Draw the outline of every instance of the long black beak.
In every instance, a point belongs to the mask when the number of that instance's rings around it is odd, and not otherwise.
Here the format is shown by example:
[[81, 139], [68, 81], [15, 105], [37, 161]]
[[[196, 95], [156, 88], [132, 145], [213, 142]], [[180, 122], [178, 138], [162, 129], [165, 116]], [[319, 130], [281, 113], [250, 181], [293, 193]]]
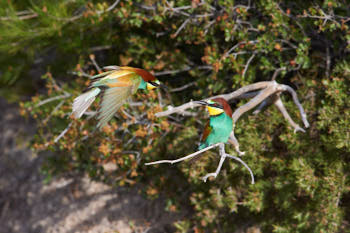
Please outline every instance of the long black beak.
[[167, 91], [170, 89], [165, 85], [161, 83], [159, 86], [161, 88]]
[[208, 103], [204, 101], [200, 100], [202, 101], [194, 101], [194, 103], [195, 103], [206, 106], [207, 104], [208, 106]]

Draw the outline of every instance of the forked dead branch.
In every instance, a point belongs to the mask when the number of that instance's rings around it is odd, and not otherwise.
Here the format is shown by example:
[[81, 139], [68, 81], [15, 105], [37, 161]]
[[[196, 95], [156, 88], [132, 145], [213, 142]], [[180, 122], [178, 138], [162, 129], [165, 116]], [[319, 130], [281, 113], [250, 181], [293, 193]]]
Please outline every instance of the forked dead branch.
[[[309, 128], [309, 123], [305, 112], [300, 102], [294, 89], [289, 86], [282, 84], [278, 84], [275, 80], [260, 82], [245, 86], [231, 93], [211, 97], [203, 100], [204, 101], [220, 97], [229, 102], [236, 99], [251, 98], [252, 99], [235, 110], [232, 115], [233, 123], [234, 125], [243, 114], [257, 106], [257, 110], [253, 112], [255, 114], [259, 113], [263, 107], [274, 104], [282, 114], [285, 119], [289, 122], [294, 129], [294, 132], [300, 131], [305, 133], [305, 130], [292, 120], [280, 97], [281, 92], [287, 92], [291, 95], [294, 102], [298, 108], [305, 128]], [[245, 166], [249, 171], [251, 176], [252, 184], [254, 184], [254, 177], [252, 172], [248, 165], [238, 157], [227, 154], [225, 151], [224, 143], [217, 143], [199, 151], [175, 160], [163, 160], [147, 163], [145, 165], [151, 165], [163, 163], [176, 163], [196, 156], [208, 150], [219, 146], [220, 161], [215, 173], [210, 173], [203, 177], [204, 182], [208, 178], [212, 176], [216, 178], [220, 171], [223, 163], [227, 157], [237, 160]], [[168, 110], [156, 113], [156, 117], [161, 117], [168, 116], [175, 113], [184, 115], [189, 112], [185, 111], [201, 105], [193, 101], [188, 102], [177, 107], [168, 106]], [[240, 151], [238, 142], [235, 136], [233, 128], [228, 142], [234, 146], [239, 155], [243, 155], [245, 153]]]

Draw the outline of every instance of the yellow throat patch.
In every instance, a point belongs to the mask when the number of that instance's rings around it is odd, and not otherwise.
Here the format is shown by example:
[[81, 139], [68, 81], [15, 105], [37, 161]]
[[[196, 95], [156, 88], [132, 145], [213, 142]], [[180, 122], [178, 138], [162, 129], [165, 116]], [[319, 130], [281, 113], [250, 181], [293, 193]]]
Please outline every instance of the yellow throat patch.
[[152, 90], [156, 88], [157, 87], [147, 82], [146, 86], [147, 90]]
[[147, 82], [146, 86], [147, 90], [152, 90], [158, 87], [160, 84], [159, 80], [155, 80], [153, 83], [155, 84], [154, 86], [153, 84], [149, 82]]
[[224, 112], [224, 110], [219, 108], [208, 106], [207, 105], [207, 109], [209, 113], [209, 115], [213, 116], [218, 115]]

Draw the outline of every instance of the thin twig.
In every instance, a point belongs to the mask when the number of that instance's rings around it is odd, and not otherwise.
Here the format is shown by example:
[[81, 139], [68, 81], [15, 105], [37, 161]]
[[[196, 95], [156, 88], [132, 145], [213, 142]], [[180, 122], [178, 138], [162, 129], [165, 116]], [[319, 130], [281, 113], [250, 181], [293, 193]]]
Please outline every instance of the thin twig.
[[54, 143], [57, 143], [67, 132], [70, 128], [72, 124], [72, 122], [70, 122], [66, 128], [58, 135], [60, 136], [58, 136], [54, 139]]
[[270, 86], [263, 90], [256, 96], [247, 103], [241, 106], [235, 110], [232, 116], [233, 121], [235, 124], [242, 114], [250, 110], [256, 106], [269, 96], [273, 94], [275, 90], [275, 88], [274, 86]]
[[55, 107], [46, 118], [42, 121], [44, 125], [45, 124], [50, 120], [50, 119], [55, 112], [63, 105], [65, 101], [63, 99], [60, 103], [55, 106]]
[[160, 76], [174, 74], [182, 72], [185, 72], [191, 70], [191, 67], [188, 66], [182, 69], [172, 70], [157, 72], [156, 71], [154, 75], [156, 76]]
[[243, 41], [238, 43], [232, 47], [226, 52], [224, 56], [226, 56], [230, 54], [232, 53], [230, 52], [232, 52], [241, 45], [244, 44], [255, 44], [259, 41], [257, 40], [254, 40], [250, 41]]
[[37, 107], [39, 107], [40, 106], [56, 100], [62, 99], [70, 97], [70, 94], [63, 94], [65, 95], [61, 95], [49, 98], [39, 102], [36, 106]]
[[244, 78], [248, 68], [251, 62], [254, 58], [256, 54], [254, 53], [248, 60], [246, 65], [245, 66], [242, 76], [242, 78]]
[[280, 111], [284, 117], [294, 128], [294, 133], [298, 132], [296, 131], [300, 131], [304, 133], [306, 131], [297, 124], [293, 121], [286, 109], [283, 103], [279, 97], [274, 103], [276, 106]]
[[307, 119], [307, 116], [301, 104], [298, 99], [296, 92], [290, 87], [286, 85], [282, 84], [281, 84], [277, 87], [278, 89], [280, 88], [284, 91], [285, 91], [289, 92], [292, 96], [294, 102], [297, 106], [301, 115], [301, 117], [305, 127], [308, 128], [310, 125]]
[[159, 72], [155, 72], [154, 76], [161, 76], [175, 74], [183, 72], [186, 72], [193, 69], [204, 70], [211, 70], [213, 69], [212, 66], [198, 66], [194, 67], [186, 66], [186, 67], [182, 69], [172, 70], [168, 70]]
[[255, 182], [254, 176], [252, 171], [249, 167], [244, 161], [239, 158], [238, 157], [227, 154], [225, 155], [228, 157], [234, 159], [242, 163], [248, 170], [251, 176], [251, 183], [254, 184]]
[[224, 145], [222, 142], [219, 146], [220, 159], [219, 164], [215, 172], [213, 173], [209, 173], [205, 175], [202, 179], [205, 183], [209, 177], [214, 177], [215, 179], [220, 172], [223, 164], [226, 158], [226, 154], [225, 152]]
[[253, 115], [255, 115], [259, 114], [264, 107], [268, 105], [269, 100], [271, 96], [265, 99], [265, 100], [261, 102], [259, 106], [253, 111]]
[[95, 55], [91, 54], [89, 57], [95, 67], [99, 73], [101, 72], [101, 68], [100, 67], [97, 63], [95, 59]]
[[117, 0], [109, 7], [108, 7], [106, 11], [107, 11], [107, 12], [112, 10], [117, 6], [120, 1], [121, 0]]
[[164, 163], [168, 163], [172, 164], [183, 161], [184, 160], [194, 157], [197, 155], [202, 153], [206, 151], [216, 147], [220, 145], [220, 143], [219, 143], [212, 145], [196, 152], [186, 156], [180, 158], [175, 160], [163, 160], [147, 163], [144, 165], [152, 165]]
[[248, 170], [251, 176], [251, 183], [254, 184], [255, 182], [253, 173], [249, 166], [241, 159], [235, 156], [230, 155], [225, 152], [225, 147], [224, 143], [220, 143], [220, 147], [219, 151], [220, 155], [220, 159], [219, 164], [215, 172], [213, 173], [209, 173], [202, 178], [204, 182], [210, 177], [214, 177], [215, 179], [220, 172], [223, 164], [226, 158], [227, 157], [228, 157], [237, 161], [238, 161], [244, 165]]
[[81, 69], [77, 72], [75, 71], [70, 71], [67, 73], [71, 74], [83, 77], [88, 77], [86, 78], [92, 79], [93, 77], [93, 75], [90, 75], [85, 72]]
[[177, 92], [182, 91], [190, 87], [195, 85], [197, 83], [195, 82], [191, 82], [181, 87], [171, 89], [169, 92]]
[[[25, 20], [34, 18], [38, 17], [38, 14], [36, 13], [34, 13], [29, 15], [25, 15], [19, 16], [17, 14], [17, 18], [20, 20]], [[17, 19], [13, 17], [0, 17], [0, 21], [7, 21], [13, 19]]]
[[237, 153], [241, 156], [242, 156], [246, 153], [241, 151], [240, 152], [238, 140], [236, 138], [234, 134], [234, 131], [232, 131], [229, 138], [228, 142], [234, 146]]
[[254, 176], [252, 171], [246, 163], [238, 157], [230, 155], [225, 152], [225, 144], [223, 143], [217, 143], [201, 150], [186, 156], [180, 158], [175, 160], [163, 160], [147, 163], [144, 165], [152, 165], [164, 163], [168, 163], [172, 164], [186, 160], [194, 157], [208, 150], [219, 146], [220, 161], [218, 166], [215, 172], [213, 173], [209, 173], [202, 178], [202, 179], [205, 183], [206, 181], [209, 177], [214, 177], [215, 179], [220, 172], [226, 157], [228, 157], [236, 160], [243, 164], [248, 170], [249, 171], [251, 176], [252, 184], [254, 184]]
[[271, 79], [271, 80], [275, 80], [278, 75], [283, 71], [286, 70], [286, 67], [281, 67], [277, 69], [276, 69]]
[[178, 29], [174, 35], [174, 37], [178, 37], [177, 36], [181, 31], [187, 24], [187, 22], [188, 24], [191, 19], [189, 18], [185, 20]]

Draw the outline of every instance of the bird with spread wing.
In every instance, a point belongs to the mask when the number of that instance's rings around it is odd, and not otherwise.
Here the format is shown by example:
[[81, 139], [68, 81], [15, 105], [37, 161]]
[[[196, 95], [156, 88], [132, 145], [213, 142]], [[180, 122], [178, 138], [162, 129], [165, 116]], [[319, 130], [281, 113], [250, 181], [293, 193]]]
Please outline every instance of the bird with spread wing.
[[152, 74], [145, 70], [126, 66], [109, 66], [105, 68], [107, 71], [92, 77], [94, 80], [87, 91], [75, 98], [73, 105], [72, 113], [76, 118], [80, 118], [94, 101], [99, 93], [104, 89], [101, 106], [98, 112], [98, 123], [97, 127], [101, 128], [104, 127], [117, 111], [125, 102], [127, 98], [134, 94], [138, 89], [151, 90], [160, 86], [160, 82]]

